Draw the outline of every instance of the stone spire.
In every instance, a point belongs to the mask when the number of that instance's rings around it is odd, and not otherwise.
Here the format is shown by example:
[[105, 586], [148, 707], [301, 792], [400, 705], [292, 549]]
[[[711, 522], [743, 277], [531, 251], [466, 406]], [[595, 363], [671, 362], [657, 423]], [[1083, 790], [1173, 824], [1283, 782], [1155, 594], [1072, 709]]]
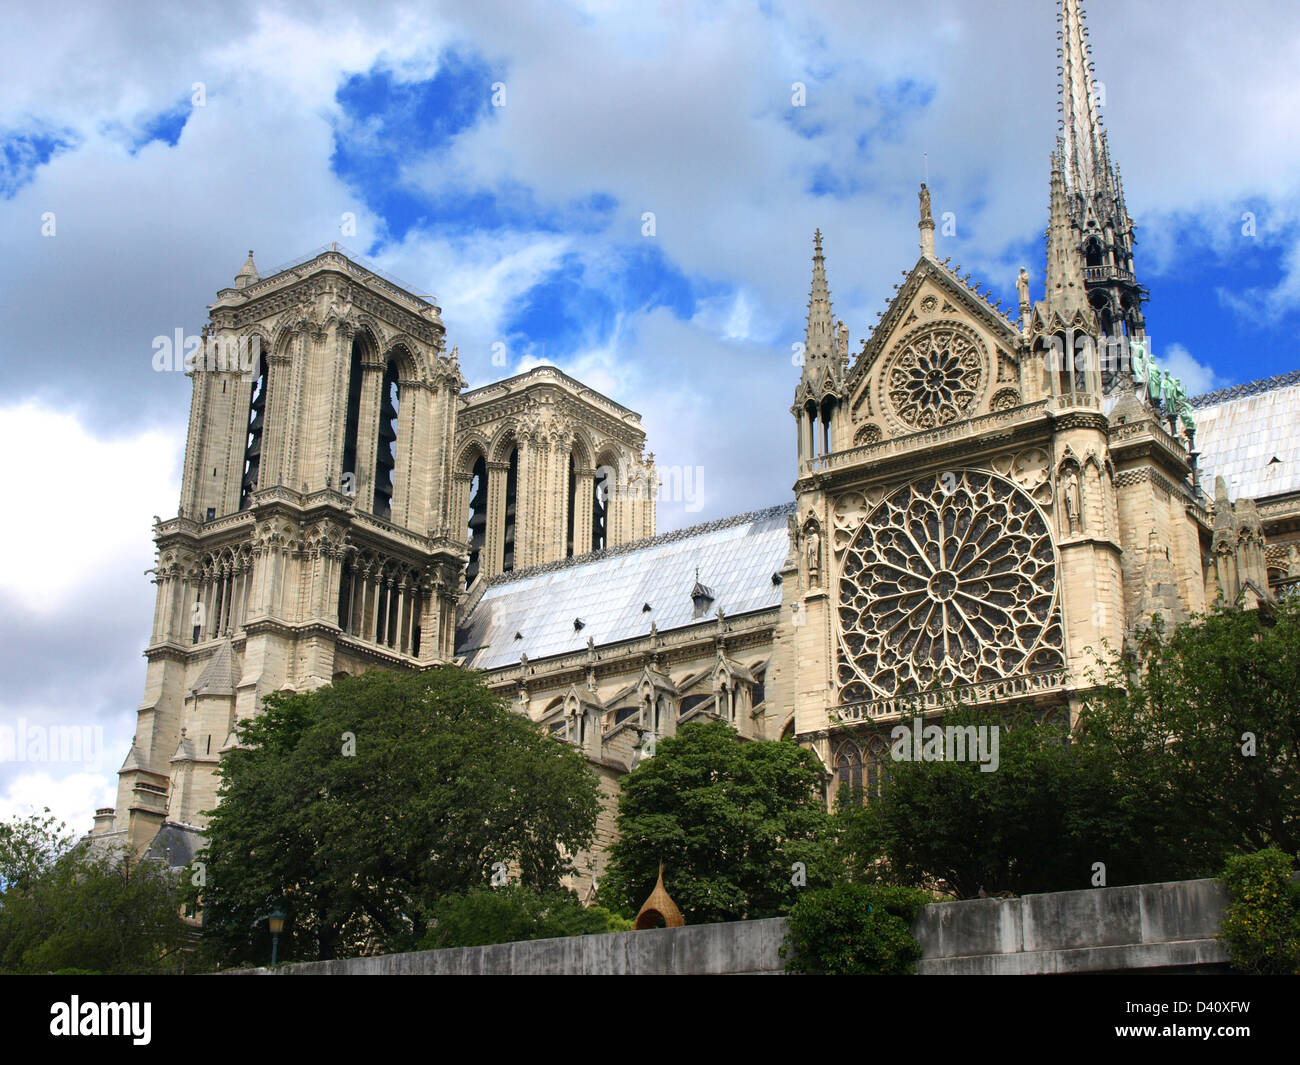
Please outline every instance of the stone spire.
[[1084, 266], [1080, 251], [1078, 230], [1069, 212], [1062, 155], [1053, 153], [1052, 159], [1049, 225], [1046, 233], [1047, 247], [1045, 309], [1047, 318], [1070, 324], [1080, 321], [1095, 330], [1095, 318], [1086, 292]]
[[1063, 144], [1063, 167], [1072, 190], [1088, 195], [1093, 192], [1100, 177], [1106, 151], [1093, 78], [1093, 68], [1081, 0], [1061, 0], [1058, 56], [1061, 75], [1061, 137]]
[[1058, 146], [1071, 216], [1074, 221], [1086, 271], [1086, 286], [1101, 332], [1114, 337], [1124, 332], [1131, 337], [1144, 335], [1145, 325], [1141, 307], [1148, 294], [1135, 278], [1133, 262], [1134, 228], [1126, 207], [1118, 168], [1113, 164], [1100, 112], [1099, 83], [1095, 81], [1082, 0], [1061, 0], [1058, 56], [1061, 79]]
[[807, 319], [805, 342], [805, 377], [810, 365], [815, 359], [828, 358], [833, 354], [835, 340], [832, 309], [826, 277], [820, 229], [816, 229], [814, 238], [813, 272]]
[[835, 324], [826, 276], [820, 229], [814, 235], [813, 272], [806, 327], [802, 381], [814, 398], [819, 399], [829, 391], [837, 392], [842, 380], [848, 338], [841, 335], [841, 328]]

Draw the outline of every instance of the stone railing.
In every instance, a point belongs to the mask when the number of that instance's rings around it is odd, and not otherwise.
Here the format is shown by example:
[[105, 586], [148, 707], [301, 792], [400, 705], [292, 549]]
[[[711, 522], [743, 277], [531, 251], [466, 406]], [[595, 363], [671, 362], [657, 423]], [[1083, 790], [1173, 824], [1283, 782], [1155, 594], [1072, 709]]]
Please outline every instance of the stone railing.
[[1112, 280], [1133, 281], [1133, 275], [1123, 267], [1108, 264], [1099, 266], [1085, 266], [1085, 276], [1087, 281]]
[[1036, 402], [935, 428], [888, 439], [875, 444], [863, 445], [817, 457], [803, 463], [803, 473], [831, 471], [867, 461], [878, 461], [901, 454], [932, 447], [951, 440], [965, 439], [996, 428], [1010, 428], [1033, 422], [1049, 407], [1047, 399]]
[[841, 704], [829, 710], [831, 724], [848, 724], [891, 719], [939, 711], [954, 703], [993, 703], [1064, 691], [1070, 682], [1069, 674], [1064, 671], [1047, 671], [991, 681], [880, 699]]

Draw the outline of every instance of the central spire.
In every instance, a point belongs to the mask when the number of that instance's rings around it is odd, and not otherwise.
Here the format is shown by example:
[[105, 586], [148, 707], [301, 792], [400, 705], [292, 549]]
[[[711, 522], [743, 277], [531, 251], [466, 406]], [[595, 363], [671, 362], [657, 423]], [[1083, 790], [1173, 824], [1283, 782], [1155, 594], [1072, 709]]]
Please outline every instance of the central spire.
[[1109, 336], [1143, 336], [1145, 328], [1142, 306], [1148, 294], [1136, 279], [1133, 262], [1134, 228], [1125, 204], [1118, 169], [1111, 160], [1107, 136], [1099, 113], [1105, 86], [1095, 81], [1082, 0], [1061, 0], [1058, 16], [1060, 117], [1057, 150], [1067, 196], [1067, 205], [1082, 255], [1088, 298], [1096, 312], [1100, 331]]
[[1086, 196], [1096, 191], [1106, 180], [1110, 168], [1093, 77], [1093, 68], [1081, 0], [1062, 0], [1058, 37], [1061, 42], [1058, 52], [1061, 76], [1061, 137], [1063, 144], [1063, 166], [1070, 189]]

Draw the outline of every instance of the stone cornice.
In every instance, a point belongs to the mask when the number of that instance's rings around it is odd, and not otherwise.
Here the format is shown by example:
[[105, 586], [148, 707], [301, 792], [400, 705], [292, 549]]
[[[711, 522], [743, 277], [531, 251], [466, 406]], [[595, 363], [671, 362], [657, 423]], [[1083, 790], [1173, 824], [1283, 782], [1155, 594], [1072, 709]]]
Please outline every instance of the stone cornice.
[[217, 302], [211, 305], [212, 309], [243, 307], [273, 293], [293, 288], [322, 274], [335, 273], [350, 281], [359, 281], [367, 288], [383, 296], [398, 311], [410, 316], [417, 329], [436, 323], [441, 332], [440, 307], [416, 296], [391, 280], [351, 259], [341, 251], [326, 249], [306, 261], [288, 267], [239, 289], [226, 287], [218, 292]]
[[819, 487], [830, 487], [861, 477], [863, 467], [869, 465], [872, 478], [887, 479], [892, 476], [917, 471], [919, 460], [926, 468], [969, 464], [1014, 442], [1046, 440], [1054, 425], [1047, 410], [1047, 401], [1039, 401], [1005, 411], [995, 412], [948, 426], [884, 440], [876, 444], [862, 445], [817, 458], [805, 463], [795, 487], [796, 494]]
[[542, 365], [520, 374], [461, 394], [462, 407], [475, 407], [498, 400], [508, 395], [518, 394], [520, 390], [533, 390], [536, 384], [544, 382], [553, 386], [563, 386], [559, 390], [570, 394], [592, 406], [602, 408], [620, 421], [634, 422], [639, 428], [640, 415], [562, 372], [556, 367]]

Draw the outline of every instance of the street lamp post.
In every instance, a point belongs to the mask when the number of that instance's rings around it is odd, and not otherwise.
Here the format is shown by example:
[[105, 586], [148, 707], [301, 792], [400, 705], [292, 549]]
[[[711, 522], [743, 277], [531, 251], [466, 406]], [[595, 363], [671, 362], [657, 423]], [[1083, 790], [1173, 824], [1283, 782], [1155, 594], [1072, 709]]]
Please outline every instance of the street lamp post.
[[278, 939], [283, 930], [285, 915], [277, 905], [268, 918], [269, 930], [272, 937], [272, 948], [271, 967], [275, 966], [277, 962], [278, 950]]

